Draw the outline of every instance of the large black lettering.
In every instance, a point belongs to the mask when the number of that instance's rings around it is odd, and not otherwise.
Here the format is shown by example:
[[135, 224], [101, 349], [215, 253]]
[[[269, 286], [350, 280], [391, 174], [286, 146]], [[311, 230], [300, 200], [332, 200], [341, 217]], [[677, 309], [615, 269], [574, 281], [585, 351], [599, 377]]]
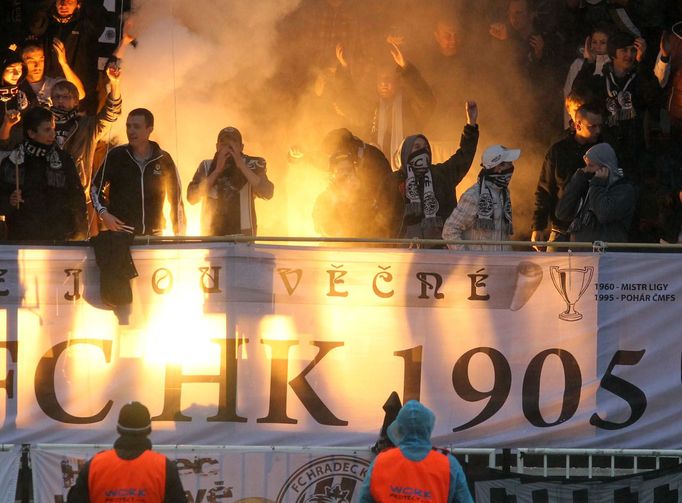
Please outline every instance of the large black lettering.
[[75, 339], [59, 343], [45, 353], [37, 365], [35, 377], [35, 393], [37, 402], [42, 411], [49, 417], [59, 422], [71, 424], [90, 424], [102, 421], [111, 409], [113, 401], [109, 400], [99, 412], [92, 416], [81, 417], [72, 415], [65, 411], [57, 399], [57, 393], [55, 387], [55, 371], [59, 358], [67, 348], [80, 344], [89, 345], [101, 349], [106, 362], [110, 362], [112, 344], [111, 340], [87, 339]]
[[[489, 400], [483, 409], [475, 418], [461, 426], [454, 428], [453, 432], [461, 431], [470, 428], [487, 420], [500, 410], [508, 398], [511, 389], [512, 379], [511, 369], [508, 362], [502, 353], [492, 347], [479, 347], [471, 350], [460, 357], [453, 368], [452, 377], [453, 388], [460, 397], [469, 402], [476, 402], [487, 399]], [[469, 369], [471, 360], [478, 353], [485, 354], [491, 361], [494, 375], [493, 384], [490, 390], [482, 391], [474, 388], [469, 377]]]
[[173, 364], [166, 367], [164, 390], [164, 406], [162, 412], [153, 418], [154, 420], [187, 422], [193, 419], [181, 413], [181, 403], [182, 383], [219, 383], [219, 389], [218, 412], [206, 420], [210, 422], [247, 422], [247, 418], [238, 415], [236, 410], [237, 402], [237, 357], [239, 346], [243, 343], [248, 343], [248, 339], [213, 339], [212, 341], [220, 346], [221, 350], [220, 367], [220, 373], [216, 375], [183, 375], [181, 365]]
[[394, 355], [403, 358], [404, 362], [403, 404], [410, 400], [420, 400], [421, 377], [422, 365], [422, 358], [423, 348], [421, 345], [406, 350], [394, 352]]
[[590, 418], [590, 424], [606, 430], [616, 430], [628, 427], [641, 418], [647, 407], [647, 401], [645, 393], [642, 390], [631, 383], [619, 377], [611, 374], [616, 365], [621, 365], [634, 366], [640, 362], [646, 350], [633, 351], [619, 350], [614, 355], [601, 381], [600, 386], [604, 389], [623, 399], [627, 403], [631, 410], [630, 416], [624, 422], [618, 423], [602, 419], [596, 412]]
[[[8, 370], [5, 378], [0, 380], [0, 388], [5, 389], [8, 397], [10, 399], [14, 398], [14, 380], [15, 370]], [[8, 353], [12, 363], [17, 363], [18, 353], [18, 341], [0, 341], [0, 349], [5, 349]]]
[[262, 344], [269, 345], [272, 349], [270, 396], [269, 411], [267, 417], [257, 418], [257, 423], [272, 423], [297, 424], [297, 420], [289, 417], [286, 412], [287, 406], [287, 385], [289, 385], [313, 418], [320, 424], [336, 426], [346, 426], [348, 422], [337, 418], [329, 409], [315, 392], [305, 378], [321, 360], [334, 348], [343, 346], [343, 342], [323, 341], [314, 341], [310, 343], [319, 348], [319, 352], [308, 366], [295, 378], [287, 382], [289, 365], [289, 348], [299, 343], [294, 340], [261, 340]]
[[[531, 424], [537, 427], [551, 427], [562, 423], [573, 417], [579, 405], [582, 383], [581, 371], [575, 357], [569, 352], [555, 347], [541, 352], [532, 359], [525, 373], [522, 388], [522, 403], [524, 415]], [[542, 370], [546, 360], [549, 355], [555, 355], [559, 357], [564, 371], [564, 391], [560, 415], [555, 422], [549, 423], [545, 421], [540, 410], [540, 386]]]

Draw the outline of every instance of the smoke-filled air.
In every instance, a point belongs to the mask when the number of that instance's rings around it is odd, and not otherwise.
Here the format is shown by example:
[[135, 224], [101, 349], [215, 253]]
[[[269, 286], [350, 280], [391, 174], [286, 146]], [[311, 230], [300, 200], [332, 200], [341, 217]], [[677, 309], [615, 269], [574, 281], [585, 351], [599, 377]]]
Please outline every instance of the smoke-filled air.
[[[214, 158], [218, 131], [229, 125], [241, 130], [246, 154], [266, 158], [268, 176], [275, 186], [273, 199], [256, 201], [259, 236], [318, 236], [311, 217], [315, 200], [329, 182], [329, 154], [322, 151], [322, 141], [328, 132], [342, 126], [367, 143], [375, 143], [379, 102], [380, 85], [384, 74], [394, 75], [398, 58], [415, 67], [437, 98], [429, 117], [415, 117], [416, 131], [405, 123], [403, 134], [424, 132], [434, 148], [434, 161], [442, 161], [456, 150], [466, 120], [465, 101], [477, 101], [481, 139], [470, 171], [458, 187], [458, 196], [476, 180], [482, 151], [492, 143], [523, 149], [511, 185], [516, 239], [528, 236], [534, 191], [545, 148], [562, 131], [554, 110], [539, 110], [540, 102], [529, 90], [527, 75], [520, 79], [517, 68], [492, 46], [488, 28], [498, 14], [494, 9], [482, 10], [489, 2], [454, 2], [394, 0], [197, 0], [192, 1], [140, 0], [133, 3], [131, 33], [139, 43], [127, 49], [122, 63], [123, 115], [137, 106], [150, 109], [155, 115], [154, 139], [175, 158], [185, 190], [201, 160]], [[185, 204], [188, 217], [187, 235], [199, 235], [200, 205]], [[438, 36], [452, 38], [439, 48], [457, 55], [455, 63], [445, 69], [440, 62]], [[393, 82], [403, 94], [403, 107], [412, 97], [419, 104], [419, 89], [407, 89], [403, 83]], [[119, 121], [112, 133], [112, 141], [125, 142], [124, 120]], [[560, 113], [563, 99], [559, 90], [551, 99]]]

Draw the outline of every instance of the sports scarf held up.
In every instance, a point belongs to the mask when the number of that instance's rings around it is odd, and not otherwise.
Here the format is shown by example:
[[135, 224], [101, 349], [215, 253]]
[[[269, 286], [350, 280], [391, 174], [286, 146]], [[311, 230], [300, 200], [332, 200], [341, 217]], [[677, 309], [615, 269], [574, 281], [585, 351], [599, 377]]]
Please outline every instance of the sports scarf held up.
[[417, 138], [426, 138], [421, 135], [415, 135], [405, 138], [401, 150], [401, 165], [405, 169], [406, 181], [405, 195], [408, 200], [405, 210], [406, 217], [421, 218], [422, 237], [440, 237], [444, 220], [437, 215], [439, 208], [439, 203], [434, 192], [432, 176], [430, 169], [431, 161], [431, 151], [427, 140], [426, 147], [410, 153], [412, 146]]
[[503, 220], [508, 224], [508, 233], [513, 235], [512, 213], [511, 200], [508, 186], [512, 176], [513, 170], [500, 173], [490, 173], [487, 169], [482, 169], [478, 178], [480, 192], [477, 215], [474, 224], [474, 228], [487, 229], [495, 229], [494, 214], [494, 200], [491, 185], [497, 187], [501, 194], [503, 202]]

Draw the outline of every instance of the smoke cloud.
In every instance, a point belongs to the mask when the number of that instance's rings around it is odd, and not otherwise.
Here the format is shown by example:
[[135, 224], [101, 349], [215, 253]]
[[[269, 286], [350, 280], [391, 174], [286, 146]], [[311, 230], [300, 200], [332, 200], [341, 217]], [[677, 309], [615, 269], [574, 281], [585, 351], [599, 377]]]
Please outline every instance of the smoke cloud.
[[[184, 191], [201, 160], [213, 157], [217, 132], [228, 124], [241, 130], [247, 154], [266, 157], [269, 177], [275, 183], [275, 195], [271, 201], [257, 201], [259, 235], [315, 236], [311, 215], [313, 202], [327, 182], [326, 160], [318, 154], [320, 137], [333, 128], [348, 127], [362, 137], [354, 121], [323, 98], [334, 83], [336, 59], [332, 51], [325, 63], [317, 63], [321, 38], [315, 34], [315, 19], [306, 19], [306, 12], [315, 13], [315, 3], [342, 4], [358, 13], [350, 30], [360, 37], [346, 47], [348, 59], [355, 64], [356, 85], [370, 104], [374, 91], [372, 65], [382, 58], [391, 61], [386, 35], [403, 36], [406, 59], [424, 65], [424, 52], [433, 46], [436, 15], [421, 8], [422, 16], [399, 15], [426, 4], [422, 1], [398, 0], [361, 3], [350, 0], [197, 0], [190, 2], [159, 0], [139, 0], [133, 4], [134, 33], [139, 43], [136, 49], [128, 48], [124, 58], [122, 81], [124, 113], [113, 132], [125, 143], [124, 117], [131, 108], [147, 107], [155, 114], [156, 124], [152, 138], [173, 156], [180, 170]], [[452, 138], [457, 142], [465, 121], [464, 101], [471, 98], [479, 103], [481, 139], [472, 169], [456, 191], [460, 194], [476, 181], [481, 152], [493, 142], [524, 150], [511, 183], [516, 238], [528, 238], [536, 181], [548, 141], [538, 141], [531, 133], [545, 117], [531, 97], [524, 77], [486, 52], [488, 23], [499, 14], [490, 8], [483, 16], [467, 14], [455, 1], [446, 6], [448, 14], [456, 14], [465, 70], [459, 78], [475, 91], [461, 96], [461, 114], [452, 117]], [[199, 234], [199, 206], [186, 206], [190, 220], [189, 234]], [[434, 69], [419, 68], [426, 76]], [[444, 8], [436, 0], [429, 7]], [[557, 92], [558, 107], [562, 96]]]

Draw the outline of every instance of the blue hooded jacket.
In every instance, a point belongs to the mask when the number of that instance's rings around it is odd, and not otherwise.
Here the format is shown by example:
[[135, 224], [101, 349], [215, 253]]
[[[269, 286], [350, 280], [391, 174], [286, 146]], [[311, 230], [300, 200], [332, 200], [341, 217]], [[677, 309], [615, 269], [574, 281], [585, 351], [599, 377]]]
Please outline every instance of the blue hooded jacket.
[[[435, 423], [435, 416], [432, 411], [416, 400], [410, 400], [402, 407], [393, 423], [388, 427], [387, 432], [389, 438], [400, 450], [404, 457], [412, 461], [420, 461], [426, 457], [432, 449], [431, 436]], [[466, 478], [460, 464], [454, 456], [448, 455], [450, 466], [450, 483], [448, 499], [447, 503], [474, 503], [468, 488]], [[370, 482], [375, 463], [373, 460], [361, 487], [358, 502], [363, 503], [382, 503], [375, 500], [370, 491]]]

